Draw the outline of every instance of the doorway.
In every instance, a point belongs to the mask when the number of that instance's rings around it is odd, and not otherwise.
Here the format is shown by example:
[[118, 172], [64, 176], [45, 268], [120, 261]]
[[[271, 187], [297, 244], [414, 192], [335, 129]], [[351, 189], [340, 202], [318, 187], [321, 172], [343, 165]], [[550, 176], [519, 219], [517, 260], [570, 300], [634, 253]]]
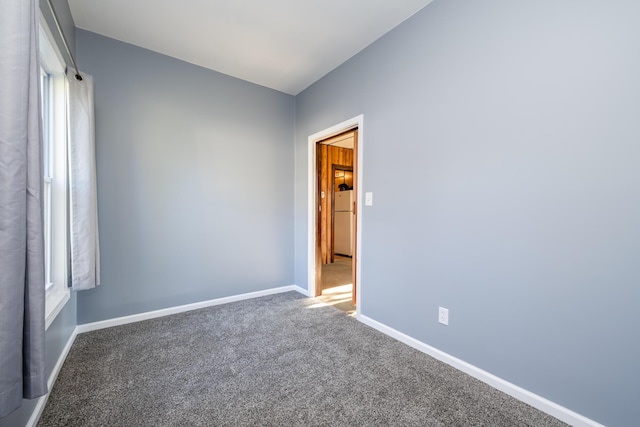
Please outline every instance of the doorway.
[[363, 115], [352, 119], [310, 136], [309, 141], [309, 254], [308, 266], [309, 278], [308, 288], [311, 296], [315, 296], [347, 312], [355, 312], [356, 317], [360, 316], [361, 286], [359, 282], [360, 226], [360, 195], [362, 147]]

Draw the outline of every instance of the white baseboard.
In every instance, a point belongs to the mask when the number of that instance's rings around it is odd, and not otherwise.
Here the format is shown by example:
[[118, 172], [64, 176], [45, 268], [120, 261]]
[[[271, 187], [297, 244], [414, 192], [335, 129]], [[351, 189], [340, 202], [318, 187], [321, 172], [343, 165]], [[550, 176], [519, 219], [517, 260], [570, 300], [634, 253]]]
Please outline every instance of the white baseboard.
[[293, 287], [295, 291], [296, 291], [307, 297], [309, 297], [311, 296], [308, 290], [296, 285], [293, 286]]
[[33, 412], [25, 427], [35, 427], [37, 424], [43, 411], [51, 391], [63, 364], [78, 334], [82, 333], [159, 317], [170, 315], [212, 306], [286, 292], [296, 291], [308, 297], [308, 292], [304, 289], [295, 285], [281, 287], [226, 297], [190, 304], [133, 315], [80, 325], [76, 326], [73, 331], [50, 374], [48, 381], [48, 385], [49, 393], [39, 398]]
[[420, 341], [368, 317], [361, 315], [358, 319], [363, 323], [389, 336], [437, 359], [519, 400], [568, 424], [577, 427], [604, 427], [603, 425], [520, 387], [479, 368]]
[[26, 427], [35, 427], [38, 422], [47, 402], [49, 395], [52, 390], [58, 375], [75, 340], [78, 332], [76, 327], [67, 341], [52, 370], [47, 381], [48, 389], [49, 390], [47, 394], [39, 398], [30, 418], [27, 422]]
[[[481, 369], [394, 329], [364, 315], [360, 315], [357, 320], [399, 341], [433, 357], [511, 396], [564, 422], [577, 427], [604, 427], [603, 425], [522, 388]], [[133, 315], [80, 325], [74, 329], [56, 363], [48, 379], [48, 385], [50, 393], [63, 364], [76, 338], [77, 334], [169, 315], [264, 296], [292, 291], [298, 292], [308, 297], [310, 292], [296, 285], [282, 287], [221, 298]], [[45, 407], [49, 393], [39, 399], [26, 427], [35, 427]]]
[[163, 309], [121, 317], [101, 321], [78, 325], [77, 328], [77, 333], [82, 333], [136, 322], [165, 316], [199, 309], [228, 303], [291, 291], [303, 292], [303, 288], [293, 285], [281, 287], [215, 299]]

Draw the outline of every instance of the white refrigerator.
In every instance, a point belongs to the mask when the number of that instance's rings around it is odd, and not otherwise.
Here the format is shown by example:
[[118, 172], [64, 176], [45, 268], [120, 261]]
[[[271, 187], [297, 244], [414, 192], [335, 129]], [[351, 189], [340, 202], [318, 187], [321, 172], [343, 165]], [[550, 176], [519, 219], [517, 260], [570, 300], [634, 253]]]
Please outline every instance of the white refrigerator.
[[334, 254], [353, 256], [354, 243], [353, 228], [354, 224], [353, 205], [353, 190], [335, 192], [334, 201]]

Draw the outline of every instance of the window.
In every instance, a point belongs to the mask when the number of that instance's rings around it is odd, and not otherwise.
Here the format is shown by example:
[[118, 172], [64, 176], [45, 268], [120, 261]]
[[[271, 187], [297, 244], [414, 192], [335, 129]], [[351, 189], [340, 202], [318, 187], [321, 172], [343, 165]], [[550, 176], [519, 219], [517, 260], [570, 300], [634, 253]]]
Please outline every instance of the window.
[[51, 104], [52, 96], [50, 92], [52, 79], [50, 74], [41, 66], [40, 75], [41, 99], [42, 133], [43, 135], [43, 195], [44, 221], [45, 263], [45, 283], [46, 289], [50, 289], [52, 285], [51, 264], [51, 225], [52, 217], [51, 213], [52, 179], [51, 175], [52, 169], [51, 162], [52, 164], [52, 136], [50, 131], [51, 111]]
[[45, 253], [45, 281], [43, 285], [46, 290], [46, 328], [50, 325], [69, 299], [70, 293], [67, 284], [68, 256], [67, 231], [67, 105], [65, 66], [62, 58], [50, 32], [41, 15], [40, 38], [40, 58], [41, 62], [40, 79], [43, 146], [43, 206]]

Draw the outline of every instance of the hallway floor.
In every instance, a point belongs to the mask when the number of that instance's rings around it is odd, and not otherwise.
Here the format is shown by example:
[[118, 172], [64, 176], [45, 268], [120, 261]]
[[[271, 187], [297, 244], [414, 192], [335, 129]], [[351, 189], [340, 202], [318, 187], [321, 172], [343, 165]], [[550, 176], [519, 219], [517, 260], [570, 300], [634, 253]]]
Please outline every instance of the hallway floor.
[[317, 298], [323, 302], [333, 306], [343, 311], [352, 316], [355, 316], [355, 307], [352, 301], [352, 258], [336, 255], [332, 264], [325, 264], [322, 268], [322, 276], [323, 290], [322, 295]]

